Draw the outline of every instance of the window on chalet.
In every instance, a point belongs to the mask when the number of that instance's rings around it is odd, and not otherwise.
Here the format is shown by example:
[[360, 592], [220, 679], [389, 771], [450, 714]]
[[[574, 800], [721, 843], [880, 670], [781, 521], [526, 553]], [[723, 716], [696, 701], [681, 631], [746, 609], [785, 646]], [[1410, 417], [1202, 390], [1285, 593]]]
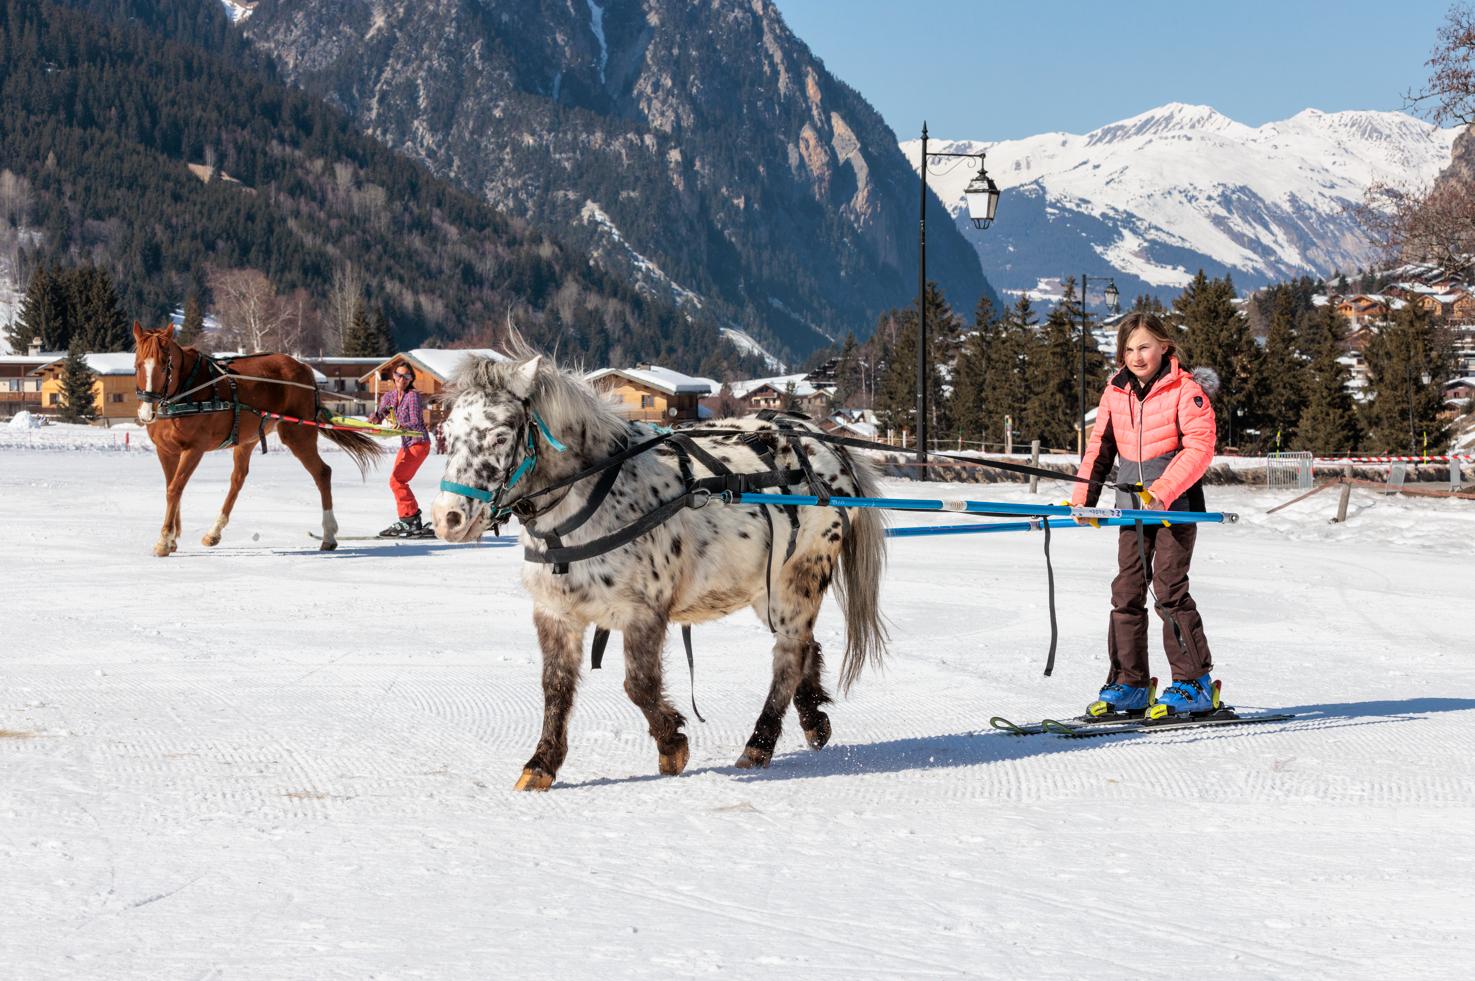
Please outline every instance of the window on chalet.
[[123, 403], [125, 400], [123, 393], [110, 393], [109, 398], [109, 402], [114, 403]]
[[641, 395], [641, 408], [653, 408], [655, 405], [655, 397], [652, 395]]

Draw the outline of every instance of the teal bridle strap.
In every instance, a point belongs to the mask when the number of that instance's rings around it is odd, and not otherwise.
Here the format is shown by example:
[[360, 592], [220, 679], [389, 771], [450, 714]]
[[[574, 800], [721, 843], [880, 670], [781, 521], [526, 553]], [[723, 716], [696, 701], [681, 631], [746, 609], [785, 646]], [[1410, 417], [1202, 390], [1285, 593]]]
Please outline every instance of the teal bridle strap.
[[[527, 436], [527, 445], [524, 457], [510, 479], [495, 493], [443, 479], [440, 483], [440, 489], [489, 503], [493, 503], [513, 488], [536, 464], [536, 448], [532, 427], [528, 427]], [[568, 448], [552, 436], [546, 424], [538, 414], [530, 411], [530, 416], [537, 428], [551, 447], [559, 452], [563, 452]], [[494, 504], [495, 517], [500, 517], [509, 510]]]

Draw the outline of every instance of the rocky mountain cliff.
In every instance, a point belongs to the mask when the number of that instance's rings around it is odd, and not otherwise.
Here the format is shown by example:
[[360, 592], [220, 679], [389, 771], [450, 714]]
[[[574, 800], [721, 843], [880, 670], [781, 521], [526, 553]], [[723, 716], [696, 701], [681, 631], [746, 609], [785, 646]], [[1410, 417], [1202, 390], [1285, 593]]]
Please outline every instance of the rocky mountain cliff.
[[[859, 94], [828, 73], [767, 0], [452, 0], [262, 0], [243, 27], [288, 80], [339, 105], [385, 145], [417, 158], [498, 206], [589, 250], [608, 268], [744, 331], [792, 359], [853, 329], [867, 334], [881, 309], [910, 302], [916, 291], [916, 180], [888, 126]], [[990, 289], [972, 247], [944, 220], [929, 241], [929, 273], [962, 310]]]
[[[1419, 184], [1431, 181], [1449, 161], [1455, 133], [1397, 112], [1356, 111], [1325, 113], [1309, 109], [1289, 119], [1253, 128], [1234, 121], [1206, 106], [1171, 104], [1083, 135], [1051, 133], [1005, 143], [936, 142], [937, 150], [988, 151], [988, 167], [1004, 190], [995, 225], [985, 233], [967, 230], [996, 286], [1052, 294], [1058, 276], [1112, 275], [1125, 298], [1148, 292], [1171, 298], [1202, 268], [1215, 277], [1229, 272], [1240, 288], [1256, 288], [1286, 278], [1351, 270], [1368, 261], [1368, 242], [1347, 210], [1376, 178]], [[961, 212], [964, 175], [936, 180], [939, 192], [955, 215]], [[902, 145], [914, 163], [919, 151], [915, 140]]]

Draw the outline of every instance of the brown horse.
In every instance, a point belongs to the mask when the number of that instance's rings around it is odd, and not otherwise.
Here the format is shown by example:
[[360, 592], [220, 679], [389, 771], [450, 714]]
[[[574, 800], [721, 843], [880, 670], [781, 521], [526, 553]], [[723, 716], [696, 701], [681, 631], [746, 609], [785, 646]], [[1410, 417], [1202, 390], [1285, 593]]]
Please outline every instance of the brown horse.
[[[288, 355], [264, 353], [229, 359], [228, 374], [218, 362], [176, 342], [173, 326], [146, 331], [134, 323], [136, 384], [140, 400], [139, 421], [146, 425], [163, 467], [167, 491], [166, 515], [154, 553], [162, 558], [175, 551], [181, 530], [180, 502], [184, 488], [206, 451], [233, 447], [234, 467], [230, 488], [218, 517], [201, 542], [208, 547], [218, 544], [249, 470], [251, 453], [273, 430], [311, 474], [319, 490], [323, 509], [323, 551], [335, 550], [337, 525], [332, 509], [331, 468], [321, 459], [317, 447], [318, 427], [267, 418], [262, 412], [288, 416], [308, 421], [317, 421], [319, 412], [313, 371]], [[327, 438], [347, 452], [363, 472], [383, 452], [371, 436], [356, 432], [323, 429]]]

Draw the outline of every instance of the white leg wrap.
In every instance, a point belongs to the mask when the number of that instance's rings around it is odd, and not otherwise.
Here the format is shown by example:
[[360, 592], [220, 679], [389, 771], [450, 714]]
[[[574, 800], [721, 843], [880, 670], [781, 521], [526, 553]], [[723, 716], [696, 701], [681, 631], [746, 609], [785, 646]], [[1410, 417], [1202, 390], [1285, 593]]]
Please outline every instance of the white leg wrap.
[[336, 541], [336, 533], [338, 530], [338, 525], [334, 516], [333, 511], [331, 509], [323, 511], [323, 539], [325, 543], [332, 543]]

